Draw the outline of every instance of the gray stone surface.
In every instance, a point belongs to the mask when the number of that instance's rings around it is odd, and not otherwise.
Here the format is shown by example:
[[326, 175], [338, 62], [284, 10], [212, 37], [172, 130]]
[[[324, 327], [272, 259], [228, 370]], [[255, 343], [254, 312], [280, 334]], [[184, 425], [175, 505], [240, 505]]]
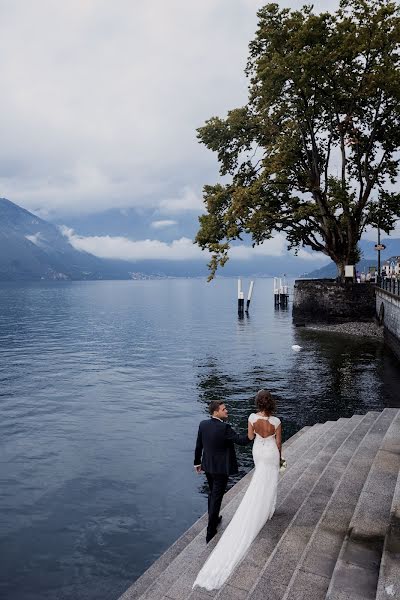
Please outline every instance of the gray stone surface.
[[[319, 600], [320, 598], [324, 598], [328, 588], [330, 579], [326, 577], [300, 569], [297, 574], [296, 581], [296, 588], [291, 590], [290, 595], [287, 596], [288, 600], [312, 600]], [[286, 600], [286, 596], [282, 597]]]
[[[326, 507], [324, 512], [308, 543], [303, 555], [288, 587], [284, 600], [295, 600], [304, 577], [304, 573], [317, 574], [326, 578], [330, 581], [331, 576], [359, 496], [369, 472], [373, 460], [392, 419], [392, 415], [388, 413], [373, 413], [371, 425], [366, 435], [361, 439], [360, 443], [342, 476], [339, 483]], [[314, 597], [324, 600], [327, 588], [315, 591]]]
[[375, 600], [376, 582], [375, 574], [371, 571], [361, 568], [357, 565], [351, 564], [340, 563], [335, 571], [336, 582], [335, 589], [328, 588], [326, 599], [345, 600]]
[[376, 314], [382, 316], [382, 323], [384, 327], [384, 335], [385, 341], [400, 360], [400, 296], [395, 295], [387, 291], [377, 288], [376, 293]]
[[346, 335], [371, 338], [383, 341], [384, 335], [383, 328], [373, 321], [369, 322], [359, 322], [349, 322], [329, 325], [324, 323], [314, 324], [309, 324], [305, 327], [308, 329], [341, 334]]
[[400, 412], [396, 409], [384, 409], [383, 415], [394, 418], [383, 439], [381, 446], [377, 452], [351, 520], [349, 528], [334, 569], [326, 598], [330, 600], [342, 600], [347, 593], [348, 599], [369, 598], [375, 598], [377, 587], [383, 545], [388, 526], [393, 495], [395, 490], [400, 464]]
[[380, 569], [376, 600], [392, 600], [400, 598], [400, 472], [399, 474], [392, 504], [389, 525], [385, 539]]
[[340, 323], [354, 321], [372, 321], [375, 315], [375, 286], [368, 284], [354, 284], [349, 282], [345, 285], [338, 283], [334, 280], [320, 279], [313, 280], [296, 280], [294, 287], [293, 310], [292, 312], [294, 323], [300, 325], [319, 322], [326, 323]]

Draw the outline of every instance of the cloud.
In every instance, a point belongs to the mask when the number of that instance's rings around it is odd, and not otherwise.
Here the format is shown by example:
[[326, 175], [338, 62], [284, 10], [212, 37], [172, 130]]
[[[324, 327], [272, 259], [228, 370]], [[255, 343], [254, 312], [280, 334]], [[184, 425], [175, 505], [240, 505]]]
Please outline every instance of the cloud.
[[188, 186], [198, 195], [204, 183], [218, 178], [215, 157], [197, 143], [196, 130], [212, 114], [222, 114], [245, 101], [247, 93], [243, 71], [248, 51], [247, 47], [256, 27], [256, 10], [260, 3], [255, 1], [236, 0], [235, 11], [231, 11], [231, 0], [204, 0], [194, 3], [183, 0], [155, 0], [149, 4], [127, 0], [111, 3], [106, 0], [72, 0], [60, 4], [49, 0], [33, 3], [22, 0], [2, 7], [0, 26], [0, 64], [4, 93], [0, 97], [0, 111], [8, 116], [2, 127], [2, 143], [0, 149], [0, 178], [1, 194], [22, 205], [54, 216], [88, 214], [114, 208], [135, 207], [179, 211], [182, 201], [197, 202], [190, 194], [180, 197], [181, 190]]
[[[96, 0], [69, 0], [65, 2], [19, 0], [15, 2], [3, 2], [0, 24], [0, 64], [3, 92], [0, 96], [0, 113], [7, 116], [2, 123], [2, 143], [0, 147], [0, 194], [30, 210], [52, 218], [98, 213], [113, 208], [140, 208], [167, 214], [202, 211], [201, 190], [205, 183], [213, 183], [219, 179], [216, 156], [198, 143], [195, 130], [213, 115], [225, 115], [228, 110], [244, 104], [247, 99], [247, 82], [244, 74], [249, 42], [254, 36], [257, 24], [257, 10], [264, 4], [259, 0], [236, 0], [232, 11], [232, 0], [204, 0], [197, 2], [178, 0], [144, 2]], [[318, 0], [315, 8], [329, 9], [338, 3]], [[300, 6], [305, 0], [284, 0], [285, 5]]]
[[27, 235], [24, 237], [34, 244], [40, 246], [41, 242], [45, 241], [41, 233], [39, 232], [33, 235]]
[[151, 224], [152, 227], [156, 229], [160, 229], [165, 228], [172, 226], [174, 226], [178, 224], [178, 222], [174, 220], [159, 220], [157, 221], [153, 221]]
[[77, 235], [72, 229], [64, 227], [60, 229], [69, 241], [76, 249], [88, 252], [102, 258], [119, 259], [132, 261], [145, 260], [170, 260], [175, 261], [199, 259], [204, 259], [205, 255], [198, 246], [194, 245], [192, 241], [188, 238], [183, 237], [170, 243], [148, 239], [136, 241], [124, 237], [114, 236], [91, 236], [85, 237]]
[[325, 263], [331, 259], [321, 252], [312, 252], [308, 251], [301, 247], [298, 251], [297, 255], [300, 259], [310, 261], [320, 261], [324, 263]]
[[204, 207], [203, 200], [200, 194], [197, 194], [191, 187], [185, 187], [182, 193], [176, 196], [166, 199], [160, 201], [159, 206], [159, 213], [169, 214], [180, 213], [190, 211], [194, 211], [195, 213], [204, 212]]
[[[153, 239], [135, 240], [119, 236], [79, 236], [70, 228], [63, 226], [60, 231], [66, 236], [73, 247], [79, 250], [88, 252], [102, 258], [122, 259], [131, 261], [146, 260], [167, 260], [172, 261], [195, 260], [209, 260], [209, 252], [204, 252], [186, 236], [168, 243]], [[257, 257], [268, 256], [282, 257], [287, 254], [285, 237], [278, 233], [275, 237], [254, 248], [247, 245], [236, 245], [232, 247], [229, 254], [231, 259], [248, 261]], [[327, 258], [300, 250], [300, 258], [308, 260], [320, 259], [326, 262]]]

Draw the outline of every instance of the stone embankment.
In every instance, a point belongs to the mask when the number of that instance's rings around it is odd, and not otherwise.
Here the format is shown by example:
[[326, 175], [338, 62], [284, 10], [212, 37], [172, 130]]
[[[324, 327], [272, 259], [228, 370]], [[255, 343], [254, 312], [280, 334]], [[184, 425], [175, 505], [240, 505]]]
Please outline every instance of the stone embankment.
[[359, 284], [348, 282], [342, 284], [334, 280], [323, 279], [309, 280], [299, 280], [295, 280], [292, 315], [294, 324], [299, 326], [303, 325], [320, 323], [331, 324], [339, 324], [347, 322], [372, 322], [376, 314], [375, 297], [375, 286], [368, 283]]
[[[260, 532], [244, 559], [221, 589], [213, 592], [192, 588], [196, 575], [219, 539], [220, 532], [208, 546], [205, 542], [206, 514], [201, 518], [122, 595], [120, 600], [280, 600], [400, 600], [400, 594], [400, 419], [400, 409], [388, 408], [380, 412], [370, 412], [304, 428], [284, 444], [283, 453], [289, 465], [279, 479], [277, 512]], [[225, 495], [221, 531], [227, 526], [243, 496], [252, 475], [250, 472]]]
[[384, 332], [383, 327], [374, 322], [347, 322], [349, 323], [335, 324], [331, 325], [319, 323], [320, 324], [306, 324], [306, 329], [331, 332], [340, 334], [378, 339], [383, 341], [384, 337]]

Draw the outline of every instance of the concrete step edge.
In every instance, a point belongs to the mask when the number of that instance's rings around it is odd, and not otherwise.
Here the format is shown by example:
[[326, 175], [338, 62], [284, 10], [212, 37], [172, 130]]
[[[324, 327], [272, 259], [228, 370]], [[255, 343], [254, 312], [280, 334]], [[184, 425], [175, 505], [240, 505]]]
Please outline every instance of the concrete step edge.
[[[398, 471], [400, 464], [400, 449], [399, 445], [396, 452], [387, 452], [387, 441], [394, 436], [394, 438], [400, 440], [400, 409], [385, 408], [383, 412], [393, 414], [393, 419], [385, 434], [380, 447], [377, 452], [362, 490], [336, 563], [326, 596], [327, 600], [340, 600], [345, 592], [347, 600], [357, 600], [361, 597], [356, 589], [360, 586], [357, 581], [369, 582], [363, 586], [363, 595], [367, 598], [372, 598], [376, 596], [384, 538], [386, 534], [390, 513], [390, 509], [398, 476]], [[397, 465], [397, 473], [392, 492], [386, 487], [375, 486], [375, 492], [373, 496], [368, 492], [374, 479], [380, 476], [382, 470], [379, 464], [382, 459], [383, 453], [389, 458], [394, 459]], [[366, 548], [362, 542], [357, 549], [362, 553], [357, 556], [353, 555], [351, 561], [349, 560], [354, 546], [354, 532], [358, 539], [364, 534], [367, 539], [371, 537], [361, 524], [362, 515], [366, 516], [371, 526], [378, 524], [375, 528], [375, 538], [372, 548]], [[387, 513], [386, 523], [378, 522], [374, 519], [374, 508], [386, 513], [385, 501], [390, 495], [390, 491], [392, 495]], [[382, 538], [382, 549], [381, 547], [380, 538]], [[357, 559], [358, 564], [354, 564]]]

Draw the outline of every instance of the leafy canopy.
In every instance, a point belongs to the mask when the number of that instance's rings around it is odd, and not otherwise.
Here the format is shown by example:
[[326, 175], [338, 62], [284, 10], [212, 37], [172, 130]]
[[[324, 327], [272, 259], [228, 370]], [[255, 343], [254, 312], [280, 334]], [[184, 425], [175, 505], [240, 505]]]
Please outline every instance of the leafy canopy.
[[229, 182], [204, 186], [205, 214], [199, 217], [200, 225], [196, 240], [200, 247], [211, 251], [210, 280], [219, 265], [225, 265], [231, 241], [242, 239], [242, 234], [250, 234], [254, 245], [272, 237], [274, 232], [285, 231], [290, 249], [305, 246], [324, 253], [337, 263], [340, 274], [359, 257], [357, 244], [366, 226], [378, 224], [387, 234], [393, 229], [395, 221], [400, 215], [400, 195], [393, 189], [399, 171], [400, 121], [400, 12], [397, 3], [386, 0], [342, 0], [336, 13], [315, 14], [312, 6], [305, 6], [300, 10], [280, 9], [278, 4], [268, 4], [258, 12], [259, 23], [255, 38], [250, 44], [246, 74], [249, 80], [249, 98], [246, 106], [229, 111], [226, 118], [212, 117], [198, 131], [199, 140], [218, 155], [220, 174]]

